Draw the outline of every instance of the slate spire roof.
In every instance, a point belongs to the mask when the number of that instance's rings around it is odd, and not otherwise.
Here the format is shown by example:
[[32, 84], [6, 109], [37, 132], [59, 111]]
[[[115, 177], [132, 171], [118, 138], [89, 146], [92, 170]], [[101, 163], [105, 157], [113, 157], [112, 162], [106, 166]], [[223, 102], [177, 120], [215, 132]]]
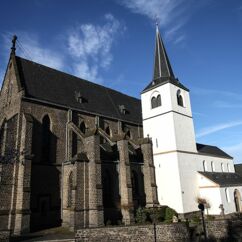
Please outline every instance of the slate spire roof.
[[175, 76], [170, 63], [163, 41], [161, 37], [158, 25], [157, 23], [156, 28], [155, 46], [154, 65], [153, 74], [153, 78], [149, 85], [142, 91], [145, 92], [156, 87], [167, 83], [171, 83], [187, 91], [189, 91], [185, 86], [181, 84], [177, 78]]
[[155, 48], [155, 52], [154, 69], [153, 80], [155, 80], [161, 77], [168, 77], [175, 78], [170, 62], [164, 46], [164, 44], [160, 35], [158, 24], [156, 26], [156, 33]]

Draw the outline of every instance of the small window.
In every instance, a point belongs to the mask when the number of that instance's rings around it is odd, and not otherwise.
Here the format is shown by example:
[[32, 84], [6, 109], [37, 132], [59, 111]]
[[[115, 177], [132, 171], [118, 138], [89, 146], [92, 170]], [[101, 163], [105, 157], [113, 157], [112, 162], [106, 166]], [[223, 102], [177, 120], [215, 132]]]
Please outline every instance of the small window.
[[203, 170], [206, 171], [207, 171], [207, 165], [205, 160], [203, 160]]
[[152, 97], [151, 101], [151, 105], [152, 109], [155, 108], [156, 108], [156, 97]]
[[181, 92], [179, 89], [177, 92], [177, 101], [178, 105], [184, 107], [184, 103], [183, 98], [181, 94]]
[[86, 132], [86, 126], [84, 121], [83, 120], [80, 124], [80, 126], [79, 126], [82, 133], [85, 134]]
[[231, 165], [227, 164], [227, 171], [230, 172], [230, 166]]
[[157, 104], [157, 108], [159, 106], [161, 106], [161, 96], [159, 94], [156, 99], [158, 100], [156, 100]]
[[125, 105], [119, 105], [119, 110], [121, 114], [128, 114], [127, 107], [126, 109]]
[[110, 136], [111, 132], [110, 131], [110, 127], [108, 125], [105, 129], [106, 134]]
[[158, 148], [158, 139], [156, 137], [156, 148]]
[[161, 101], [161, 97], [159, 93], [158, 95], [158, 92], [155, 92], [152, 97], [151, 100], [151, 108], [153, 109], [162, 105]]
[[213, 160], [211, 163], [211, 171], [214, 172], [215, 170], [215, 166]]
[[227, 188], [225, 188], [225, 193], [226, 199], [228, 203], [230, 202], [229, 189]]
[[225, 164], [221, 163], [221, 171], [224, 172], [224, 165]]
[[49, 162], [50, 162], [51, 156], [51, 124], [50, 119], [48, 115], [46, 115], [43, 117], [42, 124], [42, 162], [46, 163]]

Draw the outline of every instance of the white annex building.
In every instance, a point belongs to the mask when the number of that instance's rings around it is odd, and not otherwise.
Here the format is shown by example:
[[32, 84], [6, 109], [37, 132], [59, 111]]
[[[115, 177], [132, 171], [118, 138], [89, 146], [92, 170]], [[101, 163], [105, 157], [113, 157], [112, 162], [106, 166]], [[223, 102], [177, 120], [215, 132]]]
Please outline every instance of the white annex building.
[[220, 149], [214, 146], [200, 144], [196, 143], [189, 91], [174, 75], [163, 43], [157, 26], [156, 35], [155, 60], [153, 81], [144, 89], [141, 95], [143, 121], [144, 137], [151, 137], [153, 142], [153, 152], [156, 171], [156, 180], [158, 188], [158, 194], [160, 205], [167, 205], [175, 209], [179, 214], [189, 213], [198, 210], [197, 198], [204, 198], [210, 205], [209, 214], [219, 215], [223, 213], [227, 214], [242, 211], [242, 203], [241, 199], [242, 189], [242, 179], [234, 170], [233, 158]]

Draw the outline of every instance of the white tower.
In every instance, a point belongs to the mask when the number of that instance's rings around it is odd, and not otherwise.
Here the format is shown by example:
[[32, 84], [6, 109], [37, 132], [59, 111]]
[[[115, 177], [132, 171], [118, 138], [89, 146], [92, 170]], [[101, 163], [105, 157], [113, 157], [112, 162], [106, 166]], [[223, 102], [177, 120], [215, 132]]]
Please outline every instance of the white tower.
[[192, 161], [193, 155], [197, 153], [192, 114], [190, 102], [189, 91], [186, 87], [182, 85], [174, 75], [163, 43], [157, 25], [156, 34], [154, 72], [153, 80], [143, 91], [141, 95], [143, 122], [144, 137], [148, 136], [152, 138], [153, 144], [154, 161], [156, 169], [156, 175], [158, 190], [158, 195], [160, 204], [167, 205], [177, 210], [178, 213], [185, 213], [190, 210], [192, 205], [196, 211], [195, 203], [188, 198], [190, 196], [196, 196], [196, 188], [192, 181], [189, 181], [190, 178], [195, 179], [195, 174], [187, 167]]

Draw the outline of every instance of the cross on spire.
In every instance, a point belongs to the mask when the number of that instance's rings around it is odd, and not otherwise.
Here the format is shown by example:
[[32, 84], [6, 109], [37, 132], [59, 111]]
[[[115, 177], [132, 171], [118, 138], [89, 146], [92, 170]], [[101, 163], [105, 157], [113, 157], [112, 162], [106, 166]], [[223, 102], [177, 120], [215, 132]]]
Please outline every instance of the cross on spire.
[[171, 67], [170, 62], [165, 49], [162, 39], [160, 35], [158, 23], [156, 21], [156, 32], [155, 51], [154, 72], [153, 76], [153, 80], [155, 80], [161, 77], [170, 77], [175, 78], [173, 71]]
[[12, 41], [11, 53], [14, 54], [15, 54], [16, 46], [17, 37], [18, 36], [14, 35]]

